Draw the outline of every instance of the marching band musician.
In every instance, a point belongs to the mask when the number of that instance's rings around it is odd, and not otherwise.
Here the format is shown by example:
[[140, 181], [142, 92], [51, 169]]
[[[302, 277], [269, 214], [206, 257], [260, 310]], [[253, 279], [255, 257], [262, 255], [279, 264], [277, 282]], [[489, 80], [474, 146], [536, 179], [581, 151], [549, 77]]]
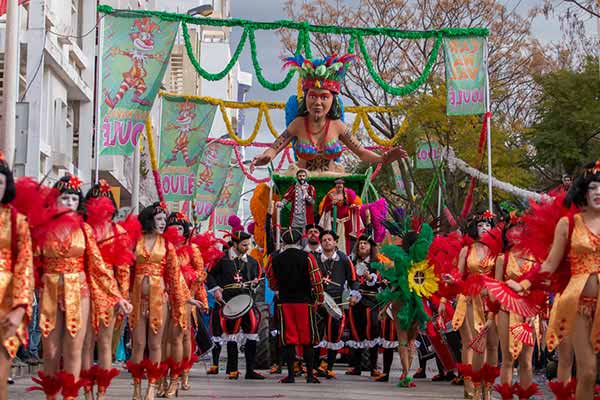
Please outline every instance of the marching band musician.
[[[257, 261], [248, 254], [251, 236], [242, 230], [230, 234], [229, 250], [214, 267], [210, 269], [207, 279], [208, 292], [214, 295], [216, 303], [211, 312], [211, 328], [214, 342], [227, 343], [227, 364], [226, 371], [229, 379], [237, 380], [239, 376], [238, 365], [238, 344], [245, 344], [246, 371], [245, 379], [256, 380], [263, 380], [264, 376], [254, 371], [254, 364], [258, 338], [259, 313], [254, 305], [246, 314], [236, 319], [226, 320], [222, 313], [222, 306], [237, 295], [248, 294], [248, 288], [245, 284], [255, 285], [259, 283], [262, 272]], [[215, 361], [213, 352], [213, 366], [209, 374], [218, 372], [218, 365]], [[218, 353], [215, 359], [218, 360]]]
[[[350, 289], [350, 305], [357, 304], [361, 299], [355, 269], [350, 259], [342, 252], [336, 249], [338, 237], [334, 231], [323, 231], [320, 236], [321, 244], [323, 251], [317, 259], [323, 278], [325, 292], [332, 297], [336, 303], [341, 303], [345, 285]], [[320, 319], [319, 328], [322, 339], [318, 347], [327, 348], [327, 363], [319, 366], [319, 373], [328, 379], [335, 378], [333, 368], [337, 353], [344, 345], [342, 336], [347, 318], [343, 314], [340, 319], [336, 319], [321, 306], [319, 310]]]

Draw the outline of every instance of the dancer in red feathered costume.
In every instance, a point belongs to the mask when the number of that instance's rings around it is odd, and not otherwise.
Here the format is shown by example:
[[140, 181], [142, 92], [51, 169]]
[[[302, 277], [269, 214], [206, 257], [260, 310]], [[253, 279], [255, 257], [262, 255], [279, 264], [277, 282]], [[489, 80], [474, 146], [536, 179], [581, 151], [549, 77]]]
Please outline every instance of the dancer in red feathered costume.
[[24, 215], [20, 213], [9, 203], [14, 199], [16, 192], [13, 174], [2, 154], [0, 152], [0, 337], [2, 341], [0, 347], [0, 400], [6, 400], [8, 395], [7, 384], [12, 359], [21, 345], [27, 346], [28, 340], [28, 326], [33, 311], [31, 306], [33, 302], [34, 284], [33, 255], [29, 225]]
[[[41, 268], [40, 323], [44, 360], [44, 373], [36, 380], [49, 398], [55, 398], [59, 386], [64, 399], [75, 399], [79, 389], [87, 383], [86, 378], [80, 376], [84, 340], [90, 316], [107, 315], [116, 306], [125, 313], [131, 311], [131, 306], [118, 289], [112, 268], [104, 264], [92, 227], [83, 221], [78, 213], [82, 208], [81, 180], [74, 176], [65, 176], [58, 180], [53, 190], [47, 190], [31, 180], [24, 180], [14, 204], [24, 208], [33, 226], [35, 244]], [[58, 371], [62, 361], [64, 371]], [[95, 307], [91, 311], [92, 301]]]
[[[532, 255], [517, 246], [520, 240], [520, 235], [523, 227], [515, 213], [505, 216], [504, 220], [495, 227], [483, 235], [482, 242], [486, 243], [493, 253], [497, 254], [496, 260], [495, 279], [486, 278], [485, 283], [488, 292], [494, 299], [500, 303], [500, 309], [497, 315], [498, 334], [502, 352], [502, 363], [500, 383], [493, 388], [500, 393], [503, 399], [512, 399], [515, 394], [521, 399], [528, 399], [538, 393], [538, 385], [533, 382], [532, 358], [536, 335], [534, 329], [535, 322], [541, 322], [537, 319], [546, 300], [545, 292], [538, 290], [532, 291], [525, 296], [519, 295], [506, 286], [503, 281], [511, 279], [522, 280], [539, 270], [539, 264]], [[512, 386], [513, 363], [519, 359], [519, 383]]]
[[[157, 202], [143, 209], [138, 218], [142, 227], [143, 235], [136, 245], [135, 253], [136, 257], [134, 270], [132, 294], [133, 311], [129, 319], [132, 336], [132, 355], [126, 366], [131, 373], [134, 381], [133, 400], [141, 400], [141, 379], [147, 376], [149, 383], [144, 400], [154, 400], [159, 380], [164, 376], [167, 366], [162, 363], [162, 343], [168, 321], [172, 319], [186, 330], [185, 318], [182, 314], [185, 303], [190, 301], [189, 291], [181, 279], [179, 260], [173, 245], [167, 241], [163, 235], [167, 220], [167, 211], [165, 205]], [[143, 359], [147, 344], [149, 358]], [[168, 302], [172, 311], [168, 314]]]
[[[100, 180], [98, 184], [93, 185], [85, 197], [85, 209], [86, 221], [92, 228], [102, 257], [106, 265], [112, 269], [119, 289], [124, 298], [129, 298], [130, 268], [135, 258], [133, 251], [136, 242], [141, 236], [141, 227], [137, 218], [130, 216], [124, 221], [120, 223], [113, 222], [113, 218], [116, 212], [116, 204], [109, 184], [104, 180]], [[113, 309], [99, 310], [92, 297], [92, 309], [99, 312], [93, 312], [88, 325], [82, 357], [82, 367], [81, 376], [86, 378], [90, 382], [84, 387], [86, 399], [93, 399], [93, 387], [95, 382], [98, 386], [97, 399], [103, 400], [113, 378], [119, 374], [118, 370], [112, 367], [112, 340], [116, 321], [123, 321], [123, 315], [115, 313]], [[98, 366], [93, 365], [93, 357], [96, 343], [98, 350]]]
[[[164, 236], [175, 247], [181, 270], [180, 279], [182, 287], [188, 290], [188, 297], [195, 299], [195, 305], [202, 310], [208, 309], [206, 292], [204, 285], [207, 275], [205, 270], [201, 252], [197, 245], [190, 242], [191, 230], [191, 223], [183, 213], [171, 213], [167, 221], [167, 229]], [[190, 390], [189, 377], [189, 370], [195, 359], [192, 353], [191, 335], [192, 307], [191, 303], [186, 303], [178, 313], [182, 316], [180, 322], [170, 318], [166, 333], [167, 340], [162, 342], [166, 347], [163, 351], [163, 359], [167, 364], [170, 371], [169, 375], [170, 381], [168, 385], [165, 376], [163, 387], [164, 397], [171, 398], [178, 396], [179, 378], [182, 377], [181, 390]]]
[[[546, 337], [546, 342], [549, 350], [553, 350], [567, 338], [571, 338], [575, 353], [577, 365], [577, 379], [575, 399], [591, 399], [594, 395], [597, 366], [596, 353], [600, 352], [600, 317], [596, 309], [600, 292], [597, 278], [600, 252], [600, 160], [585, 166], [571, 187], [563, 203], [568, 209], [574, 205], [580, 208], [579, 212], [562, 217], [556, 225], [552, 245], [548, 254], [543, 263], [540, 275], [560, 273], [560, 271], [569, 271], [568, 284], [554, 303]], [[521, 291], [529, 288], [536, 280], [530, 280], [523, 282], [507, 282], [514, 290]], [[558, 397], [567, 399], [568, 394], [563, 380], [560, 386], [556, 385], [552, 388]]]
[[495, 216], [489, 210], [474, 216], [467, 228], [467, 233], [475, 242], [463, 247], [460, 252], [458, 262], [458, 277], [447, 274], [442, 277], [449, 283], [459, 284], [462, 293], [457, 296], [456, 309], [453, 316], [452, 323], [454, 330], [459, 330], [463, 344], [462, 353], [462, 364], [458, 368], [465, 380], [465, 398], [482, 399], [490, 399], [493, 384], [499, 372], [496, 366], [497, 360], [498, 338], [494, 318], [497, 311], [496, 306], [488, 297], [483, 285], [485, 276], [494, 276], [495, 254], [480, 240], [484, 233], [490, 230], [495, 225]]

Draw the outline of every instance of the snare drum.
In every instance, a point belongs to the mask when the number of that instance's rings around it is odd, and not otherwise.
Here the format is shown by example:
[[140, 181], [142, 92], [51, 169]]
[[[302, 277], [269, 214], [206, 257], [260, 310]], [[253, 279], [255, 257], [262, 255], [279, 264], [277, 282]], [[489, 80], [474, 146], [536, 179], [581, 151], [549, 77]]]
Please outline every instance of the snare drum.
[[343, 315], [343, 311], [341, 309], [335, 301], [332, 296], [331, 297], [328, 293], [324, 293], [324, 299], [323, 306], [328, 313], [334, 318], [337, 320], [341, 319]]
[[246, 294], [241, 294], [230, 299], [223, 307], [222, 311], [224, 318], [230, 320], [234, 320], [240, 318], [251, 310], [254, 304], [254, 300], [250, 295]]

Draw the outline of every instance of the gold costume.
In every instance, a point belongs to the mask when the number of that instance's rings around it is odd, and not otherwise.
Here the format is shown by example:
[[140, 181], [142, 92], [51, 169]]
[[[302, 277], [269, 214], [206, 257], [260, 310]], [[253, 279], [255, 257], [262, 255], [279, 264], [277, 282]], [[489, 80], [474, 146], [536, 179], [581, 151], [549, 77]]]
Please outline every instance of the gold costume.
[[[0, 321], [10, 312], [17, 307], [24, 307], [25, 314], [14, 336], [6, 337], [5, 332], [0, 327], [0, 336], [3, 340], [2, 344], [12, 359], [15, 355], [20, 345], [26, 345], [29, 320], [31, 319], [34, 286], [33, 259], [32, 247], [29, 226], [25, 217], [11, 210], [9, 206], [2, 204], [0, 208]], [[11, 231], [13, 223], [13, 215], [16, 215], [16, 232]], [[11, 241], [16, 238], [16, 247]], [[13, 249], [17, 249], [17, 254], [13, 254]]]
[[70, 232], [50, 233], [40, 252], [40, 260], [43, 267], [42, 286], [42, 292], [40, 306], [40, 320], [39, 325], [43, 336], [47, 337], [56, 327], [57, 311], [64, 311], [66, 327], [70, 335], [74, 337], [82, 327], [82, 310], [81, 299], [91, 295], [96, 315], [107, 315], [122, 298], [111, 268], [107, 267], [103, 260], [97, 245], [92, 228], [88, 224], [82, 223], [80, 227], [75, 228]]
[[[529, 260], [534, 258], [532, 257], [525, 257], [525, 262], [520, 265], [517, 261], [519, 257], [515, 257], [513, 252], [504, 253], [504, 257], [509, 257], [505, 262], [504, 280], [517, 280], [524, 274], [530, 271], [533, 267], [535, 263]], [[508, 324], [509, 332], [509, 347], [513, 360], [516, 360], [519, 356], [523, 347], [523, 343], [519, 341], [515, 341], [512, 332], [511, 328], [519, 324], [524, 322], [523, 316], [507, 311], [503, 306], [501, 309], [509, 314], [509, 326]]]
[[[452, 322], [453, 328], [456, 332], [462, 326], [468, 310], [468, 304], [472, 304], [473, 310], [474, 327], [478, 333], [482, 330], [486, 322], [485, 307], [484, 300], [481, 295], [471, 296], [466, 296], [461, 294], [457, 296], [457, 302]], [[467, 250], [466, 267], [465, 276], [476, 274], [492, 275], [494, 273], [495, 257], [489, 253], [488, 246], [480, 245], [485, 251], [484, 257], [480, 258], [474, 245], [470, 245]]]
[[[193, 298], [202, 303], [205, 309], [208, 309], [208, 305], [207, 292], [205, 287], [205, 283], [207, 275], [204, 265], [203, 259], [200, 250], [196, 244], [192, 244], [189, 246], [184, 247], [183, 251], [178, 251], [179, 262], [182, 270], [187, 267], [191, 267], [196, 275], [196, 280], [193, 282], [186, 282], [182, 272], [181, 276], [183, 284], [188, 291], [187, 294], [189, 298]], [[196, 326], [198, 322], [196, 317], [196, 313], [191, 313]], [[181, 321], [179, 321], [181, 326]]]
[[[151, 330], [156, 334], [163, 323], [162, 316], [162, 309], [167, 301], [167, 294], [172, 306], [171, 316], [175, 321], [182, 322], [182, 312], [189, 297], [189, 292], [184, 282], [182, 287], [181, 274], [177, 255], [174, 246], [166, 241], [163, 236], [158, 236], [151, 250], [147, 250], [143, 236], [136, 245], [136, 260], [132, 293], [133, 310], [128, 321], [133, 331], [140, 315], [148, 313]], [[148, 282], [148, 293], [142, 293], [145, 277]]]
[[574, 224], [568, 256], [571, 272], [571, 276], [567, 286], [553, 306], [546, 339], [548, 348], [551, 351], [557, 347], [564, 337], [569, 336], [578, 313], [589, 319], [591, 326], [591, 333], [590, 338], [595, 353], [600, 352], [600, 308], [597, 304], [600, 300], [600, 289], [595, 299], [581, 295], [591, 275], [597, 279], [600, 272], [600, 235], [593, 234], [585, 224], [580, 213], [573, 217]]
[[[122, 298], [127, 299], [129, 298], [130, 277], [130, 266], [125, 264], [126, 265], [108, 265], [109, 268], [112, 267], [114, 277], [116, 278], [117, 285]], [[101, 238], [96, 236], [98, 246], [102, 254], [103, 254], [102, 250], [104, 247], [113, 246], [115, 240], [121, 240], [120, 238], [127, 233], [123, 227], [115, 223], [111, 222], [109, 232], [106, 238]], [[95, 303], [92, 303], [93, 312], [92, 315], [92, 323], [95, 330], [97, 333], [99, 326], [99, 322], [102, 321], [105, 327], [108, 327], [114, 316], [114, 307], [106, 308], [98, 310]]]

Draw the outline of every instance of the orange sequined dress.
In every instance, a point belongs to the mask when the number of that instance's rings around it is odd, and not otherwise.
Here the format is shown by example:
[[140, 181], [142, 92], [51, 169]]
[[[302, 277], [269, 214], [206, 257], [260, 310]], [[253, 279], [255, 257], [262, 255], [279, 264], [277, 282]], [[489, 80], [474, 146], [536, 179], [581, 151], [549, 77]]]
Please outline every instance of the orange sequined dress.
[[94, 312], [98, 315], [109, 312], [122, 297], [117, 285], [112, 269], [105, 264], [98, 248], [92, 228], [88, 224], [82, 223], [80, 227], [74, 229], [70, 232], [50, 233], [40, 252], [40, 262], [43, 268], [43, 274], [41, 280], [42, 290], [40, 306], [40, 318], [39, 325], [43, 336], [47, 337], [56, 327], [57, 313], [64, 311], [66, 328], [70, 335], [74, 337], [82, 327], [82, 299], [91, 295], [91, 299], [94, 305]]
[[[571, 276], [567, 286], [553, 306], [546, 338], [547, 346], [550, 351], [556, 348], [563, 338], [570, 335], [578, 312], [582, 312], [583, 305], [593, 299], [583, 298], [581, 295], [589, 278], [593, 275], [599, 276], [600, 270], [600, 235], [595, 235], [585, 224], [581, 214], [576, 214], [573, 218], [574, 225], [568, 255], [568, 259], [571, 269]], [[591, 334], [590, 339], [596, 353], [600, 352], [600, 307], [595, 306], [600, 299], [600, 289], [595, 300], [594, 298], [590, 310]]]
[[[32, 246], [29, 228], [26, 218], [7, 205], [0, 205], [0, 321], [10, 312], [17, 307], [24, 307], [25, 315], [18, 327], [15, 335], [7, 338], [3, 329], [0, 327], [0, 337], [4, 339], [2, 343], [11, 358], [15, 356], [20, 344], [27, 345], [28, 324], [31, 316], [33, 299], [34, 283]], [[16, 237], [16, 246], [11, 241]], [[15, 232], [11, 231], [14, 224]]]
[[[131, 302], [134, 308], [129, 318], [130, 327], [133, 331], [140, 316], [147, 314], [152, 331], [156, 334], [164, 322], [162, 318], [162, 310], [168, 299], [171, 303], [172, 310], [171, 317], [181, 323], [183, 317], [181, 313], [189, 297], [187, 287], [182, 286], [182, 276], [180, 270], [178, 258], [173, 245], [166, 242], [163, 236], [158, 236], [152, 248], [148, 250], [145, 245], [145, 241], [143, 237], [138, 241], [135, 251], [136, 255]], [[146, 277], [148, 281], [149, 293], [143, 293], [143, 282]]]
[[[453, 329], [457, 330], [462, 326], [466, 316], [468, 303], [473, 305], [473, 312], [474, 324], [476, 331], [480, 332], [484, 327], [486, 320], [484, 301], [481, 295], [471, 296], [466, 296], [462, 294], [457, 296], [457, 302], [452, 322]], [[474, 244], [468, 247], [466, 261], [466, 270], [464, 276], [468, 277], [474, 274], [481, 274], [489, 276], [494, 276], [495, 256], [490, 253], [487, 246], [480, 245], [484, 252], [482, 258], [478, 253], [477, 249]]]
[[[522, 256], [511, 251], [504, 253], [504, 280], [514, 280], [518, 281], [521, 276], [531, 270], [535, 264], [532, 256]], [[509, 333], [508, 337], [509, 341], [509, 349], [514, 361], [518, 358], [522, 350], [523, 343], [514, 339], [514, 335], [511, 333], [513, 328], [520, 324], [524, 321], [523, 317], [513, 312], [508, 312], [503, 306], [501, 310], [509, 313]], [[525, 261], [519, 264], [518, 259]]]

